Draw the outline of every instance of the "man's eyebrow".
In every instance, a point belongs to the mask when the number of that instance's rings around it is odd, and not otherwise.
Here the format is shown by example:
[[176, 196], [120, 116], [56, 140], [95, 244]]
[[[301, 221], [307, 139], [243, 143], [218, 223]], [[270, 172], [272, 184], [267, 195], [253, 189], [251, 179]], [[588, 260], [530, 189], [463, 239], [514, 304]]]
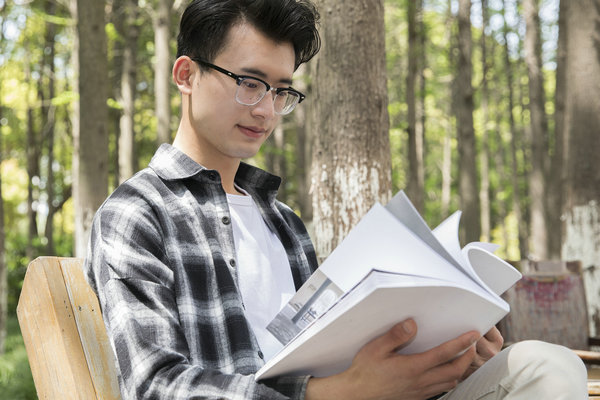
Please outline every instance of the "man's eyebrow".
[[[254, 68], [247, 67], [241, 69], [243, 72], [248, 74], [253, 75], [262, 79], [265, 80], [267, 79], [267, 75], [262, 71]], [[292, 85], [292, 80], [288, 78], [281, 78], [278, 83], [286, 84], [290, 86]]]

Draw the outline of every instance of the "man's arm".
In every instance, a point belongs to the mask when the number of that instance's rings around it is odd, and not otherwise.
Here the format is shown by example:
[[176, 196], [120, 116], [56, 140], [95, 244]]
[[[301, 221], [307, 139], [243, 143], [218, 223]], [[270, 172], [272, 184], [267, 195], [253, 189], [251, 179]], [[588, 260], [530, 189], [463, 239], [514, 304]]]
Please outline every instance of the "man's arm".
[[[284, 378], [263, 384], [255, 382], [252, 372], [257, 355], [250, 351], [236, 349], [228, 353], [221, 350], [230, 346], [231, 335], [245, 335], [232, 327], [212, 326], [209, 322], [194, 327], [203, 339], [191, 344], [186, 338], [186, 328], [182, 323], [188, 313], [205, 313], [207, 321], [224, 319], [222, 310], [211, 302], [204, 302], [209, 293], [199, 293], [184, 304], [177, 293], [187, 289], [178, 286], [177, 272], [168, 264], [164, 248], [164, 234], [155, 212], [141, 204], [133, 204], [136, 200], [128, 197], [121, 201], [112, 201], [104, 206], [94, 220], [88, 258], [86, 264], [88, 279], [97, 292], [108, 333], [119, 365], [121, 390], [124, 398], [149, 399], [237, 398], [244, 399], [281, 399], [303, 397], [307, 377]], [[248, 366], [247, 371], [239, 371], [246, 358]], [[236, 351], [236, 368], [232, 355]], [[191, 346], [202, 347], [201, 351]]]

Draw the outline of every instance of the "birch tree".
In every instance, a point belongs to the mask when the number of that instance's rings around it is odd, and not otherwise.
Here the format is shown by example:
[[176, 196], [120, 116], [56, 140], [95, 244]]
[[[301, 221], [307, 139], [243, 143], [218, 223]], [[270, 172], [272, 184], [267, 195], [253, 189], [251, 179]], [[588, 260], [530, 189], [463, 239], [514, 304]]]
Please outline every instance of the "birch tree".
[[457, 118], [457, 126], [459, 157], [459, 193], [464, 222], [461, 237], [463, 242], [479, 241], [481, 232], [479, 192], [477, 183], [475, 137], [473, 121], [473, 111], [472, 62], [471, 58], [472, 44], [471, 23], [470, 18], [471, 0], [459, 0], [458, 15], [458, 54], [455, 90], [455, 110]]
[[154, 15], [155, 69], [155, 98], [157, 125], [157, 136], [159, 144], [171, 142], [170, 118], [171, 114], [170, 109], [170, 98], [169, 94], [171, 71], [171, 65], [169, 41], [171, 36], [170, 31], [170, 22], [173, 0], [158, 0], [156, 11]]
[[323, 46], [316, 60], [312, 103], [314, 116], [312, 129], [316, 134], [312, 172], [313, 206], [317, 252], [320, 257], [326, 257], [376, 201], [385, 202], [389, 199], [391, 191], [391, 170], [386, 82], [384, 12], [382, 0], [349, 0], [342, 3], [336, 0], [322, 0], [318, 2], [322, 18], [321, 27]]
[[424, 135], [424, 111], [420, 99], [425, 95], [419, 90], [424, 80], [422, 74], [423, 66], [422, 62], [424, 49], [422, 45], [423, 29], [423, 9], [422, 0], [409, 0], [408, 5], [408, 69], [406, 89], [406, 99], [408, 116], [408, 161], [409, 167], [407, 189], [407, 193], [416, 208], [422, 213], [424, 208]]
[[567, 180], [568, 184], [565, 219], [565, 234], [562, 250], [563, 260], [581, 260], [584, 268], [585, 286], [587, 295], [591, 335], [596, 336], [600, 330], [600, 299], [598, 295], [600, 288], [600, 168], [598, 168], [598, 154], [600, 154], [600, 85], [600, 51], [597, 37], [589, 32], [596, 32], [597, 24], [600, 19], [600, 5], [597, 0], [580, 0], [569, 4], [566, 20], [567, 43], [565, 97], [565, 128], [568, 133]]
[[135, 136], [134, 121], [135, 105], [136, 83], [136, 68], [137, 42], [139, 31], [137, 23], [138, 11], [137, 0], [128, 0], [121, 3], [121, 11], [123, 14], [120, 19], [119, 33], [123, 42], [122, 51], [122, 60], [121, 60], [119, 101], [122, 108], [119, 124], [118, 155], [119, 183], [121, 183], [133, 175], [137, 168], [135, 153]]
[[531, 251], [536, 258], [543, 259], [548, 258], [547, 239], [546, 212], [545, 173], [546, 169], [548, 124], [545, 109], [545, 101], [544, 82], [542, 69], [541, 48], [540, 19], [538, 13], [538, 0], [523, 0], [523, 6], [526, 24], [525, 47], [525, 58], [528, 70], [529, 84], [529, 104], [531, 139], [531, 169], [529, 185], [529, 191], [531, 219], [530, 225], [531, 233]]
[[565, 106], [566, 82], [567, 30], [566, 17], [568, 13], [569, 0], [560, 1], [558, 22], [559, 32], [556, 59], [556, 87], [554, 97], [554, 139], [552, 148], [550, 172], [548, 179], [547, 204], [548, 257], [552, 259], [560, 259], [561, 247], [563, 231], [561, 217], [564, 211], [564, 207], [566, 176], [567, 169], [565, 164], [568, 144], [568, 136], [565, 127]]
[[76, 13], [78, 44], [77, 53], [79, 102], [78, 113], [78, 129], [74, 131], [74, 147], [73, 162], [75, 214], [75, 255], [80, 258], [85, 256], [93, 216], [108, 194], [108, 133], [107, 87], [108, 80], [107, 67], [104, 1], [94, 0], [76, 0]]

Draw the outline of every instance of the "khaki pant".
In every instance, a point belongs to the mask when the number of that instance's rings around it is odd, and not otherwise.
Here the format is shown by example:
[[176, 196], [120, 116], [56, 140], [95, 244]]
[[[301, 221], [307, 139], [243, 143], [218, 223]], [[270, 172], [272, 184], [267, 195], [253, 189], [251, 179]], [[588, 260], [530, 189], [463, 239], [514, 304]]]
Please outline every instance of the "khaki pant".
[[587, 373], [583, 362], [571, 351], [565, 347], [538, 341], [523, 341], [507, 348], [487, 362], [466, 380], [462, 382], [452, 391], [440, 398], [444, 400], [497, 400], [502, 399], [509, 400], [536, 400], [540, 399], [559, 400], [572, 400], [587, 399]]

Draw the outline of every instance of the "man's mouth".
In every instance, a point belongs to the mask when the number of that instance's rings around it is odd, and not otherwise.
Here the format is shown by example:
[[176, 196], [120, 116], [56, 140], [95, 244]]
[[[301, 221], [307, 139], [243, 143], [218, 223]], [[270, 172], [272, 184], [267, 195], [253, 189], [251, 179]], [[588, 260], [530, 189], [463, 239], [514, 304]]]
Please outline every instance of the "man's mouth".
[[238, 125], [239, 129], [247, 136], [254, 138], [258, 138], [262, 136], [266, 133], [266, 129], [260, 127], [252, 126], [248, 126]]

